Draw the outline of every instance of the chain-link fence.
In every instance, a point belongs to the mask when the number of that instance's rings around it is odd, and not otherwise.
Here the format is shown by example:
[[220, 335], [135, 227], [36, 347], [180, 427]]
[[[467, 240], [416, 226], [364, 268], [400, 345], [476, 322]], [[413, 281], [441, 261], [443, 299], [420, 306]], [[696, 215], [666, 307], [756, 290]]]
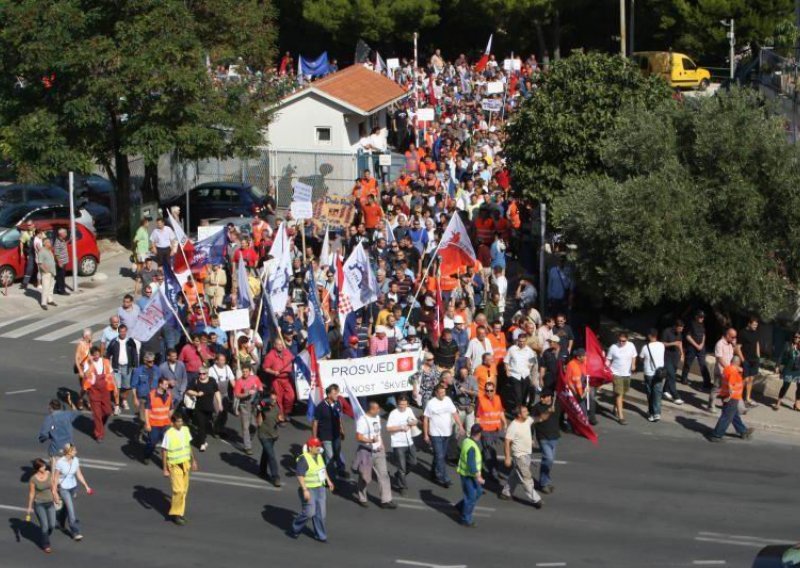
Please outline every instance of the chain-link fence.
[[312, 187], [312, 200], [316, 201], [327, 195], [349, 195], [357, 175], [357, 157], [351, 153], [324, 153], [305, 151], [285, 151], [269, 150], [269, 179], [276, 189], [276, 200], [279, 208], [288, 208], [292, 198], [292, 182], [299, 181]]

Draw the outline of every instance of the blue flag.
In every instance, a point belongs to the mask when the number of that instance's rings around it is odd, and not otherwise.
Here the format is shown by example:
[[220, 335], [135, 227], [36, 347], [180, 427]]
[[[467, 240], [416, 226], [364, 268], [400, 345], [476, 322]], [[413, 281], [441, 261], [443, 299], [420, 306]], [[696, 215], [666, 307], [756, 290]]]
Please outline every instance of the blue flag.
[[301, 56], [298, 57], [298, 67], [300, 75], [308, 77], [323, 76], [329, 74], [332, 70], [331, 64], [329, 64], [327, 52], [323, 52], [317, 59], [308, 59]]
[[178, 304], [178, 298], [182, 293], [182, 287], [175, 274], [169, 264], [163, 264], [164, 280], [164, 292], [171, 305], [176, 308]]
[[270, 302], [268, 297], [266, 297], [266, 291], [261, 293], [265, 295], [262, 300], [262, 310], [260, 318], [259, 327], [258, 331], [265, 346], [269, 341], [270, 343], [272, 337], [277, 336], [275, 317], [272, 311]]
[[330, 353], [330, 348], [327, 333], [324, 322], [324, 316], [319, 303], [317, 289], [314, 277], [313, 270], [308, 269], [309, 279], [307, 291], [309, 301], [308, 324], [308, 336], [307, 340], [309, 345], [313, 345], [317, 357], [322, 358], [326, 356]]
[[227, 229], [223, 229], [204, 239], [194, 243], [194, 253], [190, 264], [192, 269], [196, 270], [205, 265], [223, 265], [225, 260], [225, 255], [228, 243]]
[[249, 274], [245, 264], [244, 258], [240, 257], [237, 270], [238, 290], [237, 308], [251, 308], [253, 304], [249, 284]]

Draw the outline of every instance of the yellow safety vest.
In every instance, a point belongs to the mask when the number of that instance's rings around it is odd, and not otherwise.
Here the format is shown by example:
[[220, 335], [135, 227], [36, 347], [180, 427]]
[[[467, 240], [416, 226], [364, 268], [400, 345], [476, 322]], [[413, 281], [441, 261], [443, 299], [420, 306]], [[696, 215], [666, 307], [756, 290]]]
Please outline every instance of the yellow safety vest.
[[300, 459], [305, 459], [309, 468], [304, 476], [306, 488], [310, 489], [317, 488], [324, 486], [327, 480], [325, 464], [321, 454], [314, 455], [308, 452], [303, 452], [303, 454], [297, 459], [298, 463]]
[[173, 427], [169, 427], [164, 436], [164, 444], [166, 451], [166, 456], [168, 465], [176, 465], [188, 462], [192, 459], [191, 444], [191, 436], [188, 427], [182, 427], [180, 431]]
[[[481, 472], [482, 466], [482, 454], [479, 445], [470, 437], [466, 437], [461, 446], [461, 450], [457, 468], [457, 473], [463, 477], [475, 477]], [[476, 473], [471, 472], [468, 465], [468, 452], [474, 448], [475, 452]]]

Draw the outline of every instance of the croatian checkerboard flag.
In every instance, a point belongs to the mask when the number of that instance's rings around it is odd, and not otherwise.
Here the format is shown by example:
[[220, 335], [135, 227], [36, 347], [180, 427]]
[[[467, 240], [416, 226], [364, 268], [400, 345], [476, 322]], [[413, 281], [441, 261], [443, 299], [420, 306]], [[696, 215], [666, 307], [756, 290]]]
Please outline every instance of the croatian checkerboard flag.
[[296, 378], [305, 380], [310, 384], [309, 397], [307, 403], [307, 418], [309, 422], [313, 420], [316, 406], [320, 404], [325, 399], [324, 391], [321, 384], [317, 370], [317, 363], [314, 345], [312, 344], [295, 358], [294, 362], [295, 368]]
[[377, 300], [378, 294], [378, 284], [367, 254], [361, 242], [359, 242], [343, 265], [343, 287], [342, 294], [347, 296], [351, 307], [347, 312], [357, 310]]

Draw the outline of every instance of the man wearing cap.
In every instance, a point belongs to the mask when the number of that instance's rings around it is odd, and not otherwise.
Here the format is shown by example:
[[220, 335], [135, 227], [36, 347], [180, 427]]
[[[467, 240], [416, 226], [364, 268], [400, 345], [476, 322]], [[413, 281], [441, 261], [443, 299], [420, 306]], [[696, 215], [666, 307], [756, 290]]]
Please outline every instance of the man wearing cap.
[[530, 417], [528, 408], [524, 405], [518, 405], [514, 411], [515, 417], [506, 429], [505, 442], [505, 466], [512, 469], [510, 474], [498, 498], [505, 500], [510, 500], [516, 486], [520, 482], [525, 489], [526, 496], [532, 502], [534, 507], [538, 509], [542, 507], [542, 499], [535, 490], [531, 468], [533, 443], [532, 428], [535, 420]]
[[455, 505], [460, 514], [460, 523], [466, 527], [475, 527], [475, 523], [472, 518], [474, 510], [483, 491], [482, 487], [485, 483], [481, 473], [482, 463], [481, 451], [479, 445], [482, 433], [482, 427], [478, 424], [474, 424], [470, 431], [470, 436], [464, 439], [461, 445], [460, 455], [456, 472], [460, 475], [463, 496], [461, 501]]
[[460, 315], [456, 315], [454, 318], [454, 326], [452, 334], [453, 340], [457, 343], [459, 350], [459, 356], [463, 358], [466, 354], [470, 340], [469, 335], [469, 331], [466, 326], [464, 318]]
[[359, 338], [355, 335], [351, 335], [348, 340], [346, 348], [342, 354], [342, 358], [347, 359], [352, 359], [359, 358], [363, 356], [359, 348], [358, 349], [359, 342]]
[[318, 438], [312, 437], [307, 442], [302, 454], [297, 458], [296, 473], [300, 489], [301, 511], [295, 518], [287, 535], [296, 539], [304, 529], [308, 520], [312, 519], [315, 538], [320, 542], [327, 542], [327, 534], [325, 525], [326, 515], [326, 487], [333, 492], [334, 488], [333, 482], [328, 475], [322, 453], [322, 443]]

